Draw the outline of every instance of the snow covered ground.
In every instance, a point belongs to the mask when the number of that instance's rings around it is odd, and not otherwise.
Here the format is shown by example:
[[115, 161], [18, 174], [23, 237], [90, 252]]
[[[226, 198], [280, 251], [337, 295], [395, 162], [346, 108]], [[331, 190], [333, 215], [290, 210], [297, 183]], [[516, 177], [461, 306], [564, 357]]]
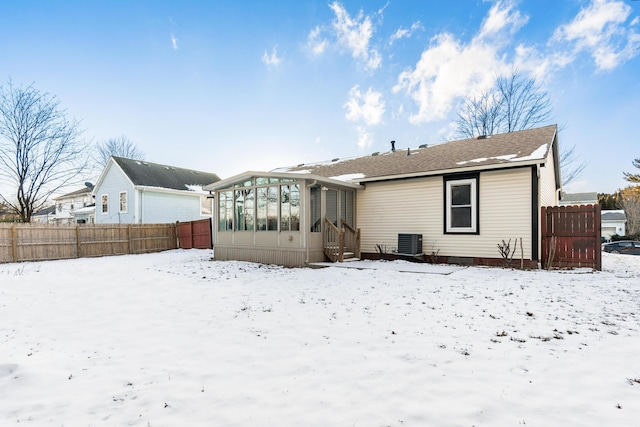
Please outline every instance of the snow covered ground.
[[0, 265], [0, 425], [107, 426], [543, 426], [637, 426], [640, 422], [640, 257], [603, 254], [604, 271], [516, 271], [493, 268], [452, 268], [426, 265], [417, 273], [401, 262], [379, 262], [380, 269], [292, 269], [239, 262], [211, 262], [211, 250], [177, 250], [157, 254]]

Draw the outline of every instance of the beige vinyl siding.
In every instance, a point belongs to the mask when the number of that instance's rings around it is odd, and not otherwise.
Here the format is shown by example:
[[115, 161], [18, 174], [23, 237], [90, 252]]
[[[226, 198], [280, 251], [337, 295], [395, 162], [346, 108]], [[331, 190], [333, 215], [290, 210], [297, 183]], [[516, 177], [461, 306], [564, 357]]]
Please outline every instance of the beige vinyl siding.
[[539, 168], [540, 173], [539, 184], [540, 200], [541, 206], [558, 206], [558, 191], [556, 191], [555, 173], [556, 173], [553, 155], [553, 150], [549, 150], [546, 161], [545, 166]]
[[[500, 171], [484, 172], [480, 174], [479, 183], [480, 201], [479, 206], [480, 216], [479, 220], [480, 234], [444, 234], [443, 178], [437, 177], [367, 184], [366, 189], [358, 192], [358, 226], [361, 230], [362, 252], [376, 253], [376, 244], [385, 245], [389, 252], [397, 248], [397, 233], [418, 233], [423, 235], [423, 252], [427, 254], [438, 251], [441, 256], [492, 258], [501, 258], [496, 245], [504, 240], [522, 238], [525, 259], [531, 259], [531, 169], [527, 167]], [[515, 257], [520, 258], [519, 246]]]
[[[442, 177], [395, 181], [379, 183], [368, 183], [365, 189], [357, 192], [357, 226], [361, 231], [361, 251], [371, 253], [376, 252], [376, 245], [384, 246], [390, 252], [397, 250], [397, 233], [416, 233], [425, 234], [432, 214], [430, 207], [433, 203], [434, 198], [441, 200], [442, 194], [438, 198], [437, 193], [442, 193]], [[437, 204], [441, 206], [441, 202]]]

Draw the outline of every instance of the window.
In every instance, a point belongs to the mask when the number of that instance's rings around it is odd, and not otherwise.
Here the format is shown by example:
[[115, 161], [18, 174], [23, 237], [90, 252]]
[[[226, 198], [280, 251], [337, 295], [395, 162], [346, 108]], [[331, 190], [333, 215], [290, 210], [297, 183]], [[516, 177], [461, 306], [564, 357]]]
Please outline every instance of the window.
[[201, 215], [204, 216], [211, 216], [213, 211], [212, 206], [212, 199], [207, 196], [201, 196], [200, 200], [201, 204]]
[[321, 187], [317, 185], [310, 188], [310, 225], [311, 223], [310, 232], [322, 232], [321, 211]]
[[280, 190], [281, 198], [281, 224], [280, 231], [299, 231], [300, 227], [300, 220], [299, 216], [300, 212], [300, 192], [298, 183], [291, 185], [280, 185], [281, 191]]
[[354, 192], [347, 190], [341, 190], [340, 193], [341, 204], [340, 205], [341, 219], [345, 221], [350, 227], [354, 228]]
[[229, 231], [233, 230], [233, 191], [227, 191], [225, 192], [220, 192], [218, 197], [219, 201], [219, 216], [218, 220], [219, 222], [218, 231]]
[[254, 189], [250, 188], [248, 189], [235, 190], [236, 226], [236, 231], [254, 231]]
[[478, 234], [478, 194], [477, 187], [478, 177], [476, 176], [460, 179], [445, 179], [445, 233], [467, 233]]
[[[253, 231], [262, 232], [269, 231], [300, 231], [301, 199], [301, 185], [292, 179], [284, 179], [261, 177], [257, 177], [234, 185], [232, 190], [218, 192], [218, 231]], [[318, 217], [320, 207], [318, 198]], [[319, 197], [318, 187], [315, 191]]]
[[102, 214], [108, 214], [108, 195], [105, 194], [101, 196], [101, 210]]
[[125, 191], [119, 193], [119, 212], [122, 213], [126, 213], [127, 211], [127, 192]]
[[[278, 213], [278, 187], [260, 187], [256, 189], [257, 195], [257, 204], [256, 223], [258, 231], [277, 231], [278, 221], [277, 223]], [[258, 182], [259, 179], [255, 180]]]

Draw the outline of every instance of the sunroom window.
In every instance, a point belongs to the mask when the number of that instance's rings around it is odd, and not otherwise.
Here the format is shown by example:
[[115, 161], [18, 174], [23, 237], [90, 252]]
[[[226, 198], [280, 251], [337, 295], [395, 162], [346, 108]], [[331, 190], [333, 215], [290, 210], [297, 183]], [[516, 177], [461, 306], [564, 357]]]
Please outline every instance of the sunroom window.
[[218, 231], [229, 231], [233, 230], [233, 192], [231, 191], [219, 192], [219, 222]]
[[445, 212], [446, 224], [445, 231], [448, 233], [478, 233], [478, 207], [477, 176], [463, 179], [450, 179], [445, 181]]

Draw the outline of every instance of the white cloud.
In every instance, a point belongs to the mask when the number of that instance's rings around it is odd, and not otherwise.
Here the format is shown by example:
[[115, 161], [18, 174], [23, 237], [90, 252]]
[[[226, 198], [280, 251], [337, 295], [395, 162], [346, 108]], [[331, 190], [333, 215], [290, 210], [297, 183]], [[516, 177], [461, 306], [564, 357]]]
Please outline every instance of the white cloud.
[[515, 5], [513, 1], [509, 0], [497, 1], [494, 6], [490, 9], [488, 16], [484, 20], [478, 38], [485, 39], [494, 36], [503, 36], [505, 31], [513, 34], [528, 22], [528, 17], [521, 15], [519, 11], [515, 9]]
[[618, 0], [593, 0], [588, 6], [582, 9], [570, 23], [560, 26], [555, 32], [552, 41], [559, 43], [568, 43], [571, 47], [568, 61], [574, 61], [579, 53], [586, 52], [592, 57], [598, 70], [610, 70], [625, 62], [638, 54], [638, 49], [640, 45], [640, 36], [632, 27], [638, 22], [636, 17], [628, 26], [624, 25], [632, 10], [630, 6]]
[[371, 147], [373, 143], [373, 135], [364, 128], [362, 127], [358, 127], [358, 141], [357, 143], [360, 149], [365, 149]]
[[267, 51], [265, 51], [262, 57], [262, 62], [268, 67], [275, 67], [279, 65], [282, 61], [282, 58], [277, 56], [277, 46], [274, 46], [270, 54], [269, 55]]
[[172, 32], [171, 37], [171, 42], [173, 50], [176, 51], [178, 50], [178, 40]]
[[335, 1], [328, 6], [335, 13], [330, 25], [322, 26], [317, 26], [310, 31], [307, 40], [306, 49], [313, 56], [318, 56], [324, 53], [330, 46], [334, 45], [341, 49], [347, 50], [353, 57], [361, 62], [367, 70], [376, 70], [382, 65], [382, 58], [377, 49], [371, 47], [371, 42], [375, 29], [372, 16], [381, 15], [388, 4], [369, 17], [365, 15], [361, 9], [356, 16], [351, 16], [343, 5], [339, 1]]
[[392, 45], [394, 42], [403, 38], [407, 38], [411, 37], [414, 32], [419, 29], [424, 29], [420, 21], [417, 21], [408, 29], [401, 27], [391, 36], [389, 41], [389, 45]]
[[381, 123], [385, 110], [385, 104], [382, 98], [382, 94], [370, 88], [363, 94], [360, 90], [359, 85], [355, 85], [349, 92], [349, 99], [345, 105], [346, 110], [347, 108], [346, 118], [351, 121], [361, 121], [368, 125], [375, 125]]
[[410, 122], [416, 124], [445, 119], [454, 107], [458, 99], [474, 92], [485, 90], [491, 87], [499, 75], [508, 72], [513, 64], [508, 63], [506, 57], [502, 52], [512, 39], [512, 34], [525, 24], [529, 18], [514, 9], [514, 3], [510, 1], [498, 1], [491, 8], [478, 33], [467, 45], [448, 33], [442, 33], [433, 37], [428, 48], [424, 50], [414, 69], [406, 70], [399, 75], [398, 82], [393, 88], [394, 92], [405, 91], [414, 101], [418, 107], [418, 112], [410, 116]]
[[325, 51], [329, 42], [326, 39], [322, 38], [322, 29], [317, 25], [309, 34], [307, 43], [307, 47], [310, 52], [315, 56], [320, 55]]

